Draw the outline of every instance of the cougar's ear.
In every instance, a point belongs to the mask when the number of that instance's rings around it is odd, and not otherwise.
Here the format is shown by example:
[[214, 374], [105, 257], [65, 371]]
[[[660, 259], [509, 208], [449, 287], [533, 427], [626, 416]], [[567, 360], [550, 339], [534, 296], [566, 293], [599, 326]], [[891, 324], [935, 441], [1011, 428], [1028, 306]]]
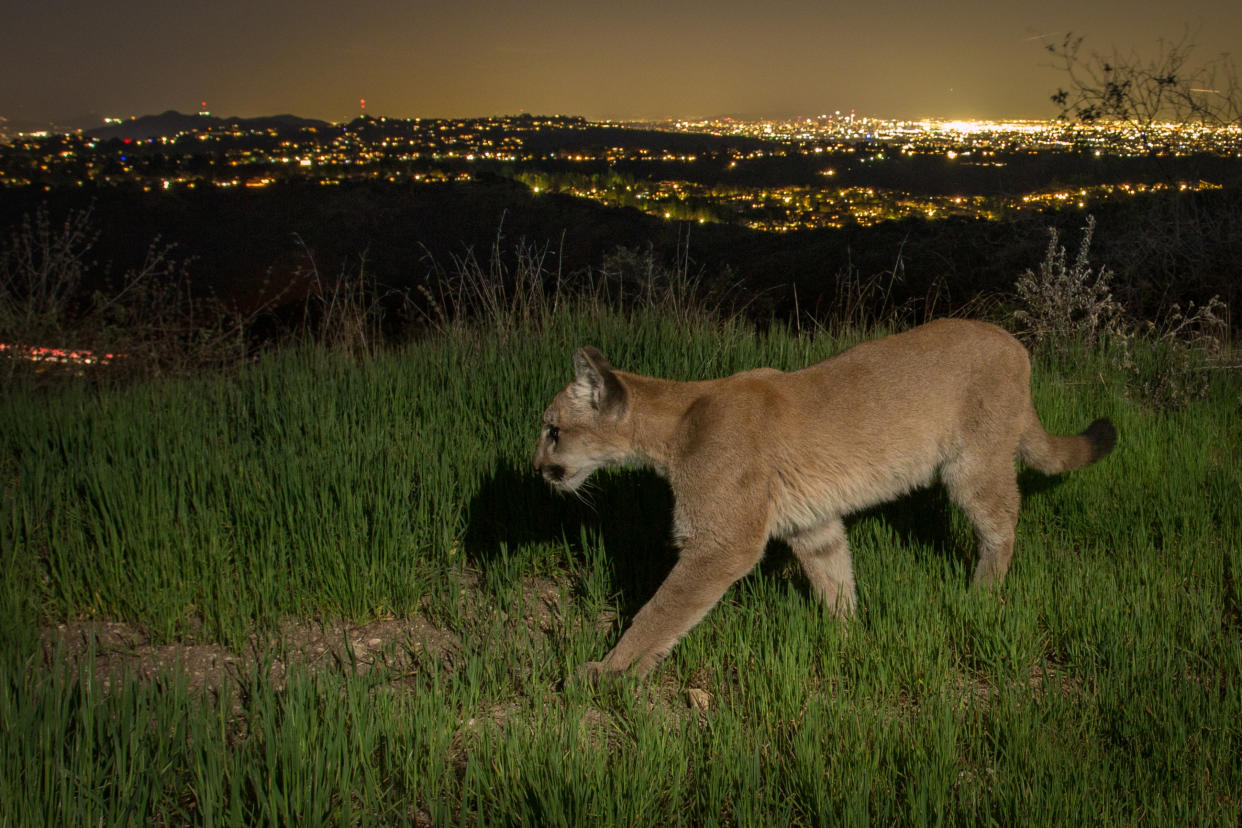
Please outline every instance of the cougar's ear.
[[615, 374], [611, 364], [598, 349], [592, 346], [583, 346], [574, 353], [575, 382], [587, 394], [593, 408], [604, 414], [618, 417], [625, 413], [627, 405], [627, 391]]

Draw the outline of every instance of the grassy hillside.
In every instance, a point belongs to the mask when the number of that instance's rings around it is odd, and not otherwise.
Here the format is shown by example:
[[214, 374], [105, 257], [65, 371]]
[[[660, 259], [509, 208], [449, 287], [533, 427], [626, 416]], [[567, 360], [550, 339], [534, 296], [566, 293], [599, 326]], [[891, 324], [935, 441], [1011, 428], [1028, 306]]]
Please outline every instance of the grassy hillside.
[[1144, 381], [1159, 355], [1139, 343], [1127, 370], [1105, 351], [1036, 360], [1035, 402], [1051, 431], [1078, 431], [1097, 415], [1113, 418], [1121, 440], [1107, 461], [1058, 480], [1023, 473], [1024, 502], [1013, 569], [999, 597], [967, 589], [974, 548], [968, 525], [936, 488], [849, 520], [861, 601], [858, 620], [843, 628], [817, 607], [788, 552], [776, 545], [647, 681], [592, 689], [567, 678], [606, 651], [671, 566], [668, 489], [648, 472], [605, 473], [584, 501], [555, 497], [528, 469], [540, 411], [569, 378], [572, 347], [594, 342], [621, 368], [681, 379], [718, 375], [762, 364], [792, 369], [836, 352], [850, 339], [681, 317], [559, 313], [533, 330], [449, 333], [365, 360], [320, 350], [283, 350], [233, 375], [146, 382], [120, 390], [12, 385], [0, 401], [0, 626], [0, 824], [176, 823], [659, 824], [892, 822], [1237, 824], [1242, 798], [1242, 383], [1234, 372], [1206, 370], [1202, 393], [1157, 411]]

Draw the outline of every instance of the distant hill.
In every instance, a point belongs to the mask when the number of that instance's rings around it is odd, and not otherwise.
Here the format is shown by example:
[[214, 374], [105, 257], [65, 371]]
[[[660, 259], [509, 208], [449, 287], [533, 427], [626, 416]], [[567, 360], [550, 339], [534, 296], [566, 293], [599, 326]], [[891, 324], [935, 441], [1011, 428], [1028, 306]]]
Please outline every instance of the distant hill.
[[7, 117], [0, 114], [0, 139], [16, 136], [21, 133], [72, 133], [96, 128], [103, 124], [103, 118], [96, 114], [90, 113], [75, 117], [58, 119], [51, 121], [44, 121]]
[[248, 131], [274, 129], [283, 131], [328, 126], [328, 122], [302, 118], [287, 114], [254, 118], [242, 118], [238, 117], [220, 118], [208, 115], [179, 113], [173, 109], [160, 114], [137, 117], [120, 123], [88, 130], [87, 135], [105, 140], [114, 138], [137, 140], [162, 137], [169, 137], [188, 132], [203, 131], [218, 128], [239, 127]]

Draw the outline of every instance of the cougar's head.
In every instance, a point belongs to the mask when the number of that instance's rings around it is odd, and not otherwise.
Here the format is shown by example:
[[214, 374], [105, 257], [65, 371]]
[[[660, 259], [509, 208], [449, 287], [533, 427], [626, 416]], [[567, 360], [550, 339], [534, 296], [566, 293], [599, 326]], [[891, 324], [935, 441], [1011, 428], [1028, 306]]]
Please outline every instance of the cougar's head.
[[543, 415], [540, 433], [533, 460], [534, 467], [552, 487], [564, 492], [574, 492], [597, 468], [621, 461], [631, 452], [620, 427], [628, 412], [629, 394], [607, 359], [594, 347], [587, 346], [576, 350], [574, 357], [575, 379], [555, 397]]

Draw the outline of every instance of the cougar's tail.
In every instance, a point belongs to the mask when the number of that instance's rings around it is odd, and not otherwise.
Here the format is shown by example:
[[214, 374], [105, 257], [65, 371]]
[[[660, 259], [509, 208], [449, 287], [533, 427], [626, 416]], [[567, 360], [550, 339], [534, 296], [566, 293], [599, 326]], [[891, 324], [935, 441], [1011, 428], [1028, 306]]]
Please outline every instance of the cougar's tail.
[[1113, 448], [1116, 442], [1116, 430], [1110, 420], [1103, 418], [1095, 420], [1081, 434], [1070, 436], [1049, 435], [1032, 411], [1032, 422], [1022, 436], [1019, 446], [1019, 456], [1026, 465], [1045, 474], [1057, 474], [1081, 468], [1106, 456]]

